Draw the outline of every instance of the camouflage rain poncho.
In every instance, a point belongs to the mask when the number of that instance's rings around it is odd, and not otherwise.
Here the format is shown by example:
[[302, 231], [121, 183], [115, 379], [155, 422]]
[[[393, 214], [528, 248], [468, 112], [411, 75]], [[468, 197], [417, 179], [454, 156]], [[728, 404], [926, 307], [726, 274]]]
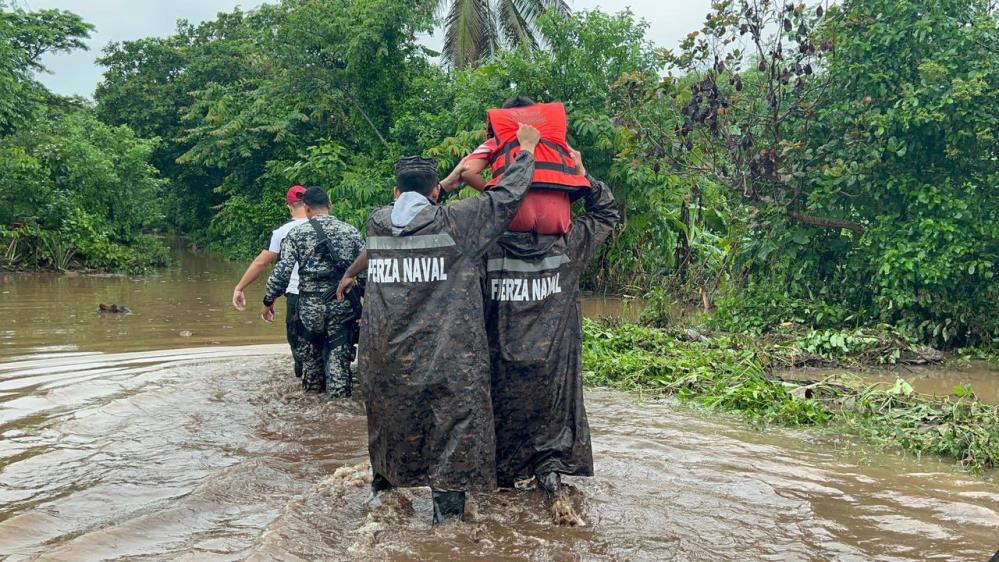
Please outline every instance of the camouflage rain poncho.
[[368, 276], [359, 350], [359, 366], [368, 414], [369, 452], [373, 470], [396, 486], [428, 486], [441, 491], [481, 490], [495, 488], [494, 434], [490, 392], [489, 354], [485, 331], [482, 288], [485, 277], [484, 253], [500, 237], [518, 209], [531, 181], [534, 167], [533, 155], [521, 152], [498, 186], [477, 197], [449, 205], [426, 207], [395, 237], [391, 222], [391, 206], [376, 211], [367, 223]]
[[532, 233], [506, 233], [488, 254], [487, 326], [491, 352], [493, 377], [492, 387], [493, 409], [496, 422], [496, 460], [499, 486], [509, 487], [518, 479], [548, 472], [586, 476], [593, 474], [590, 434], [583, 402], [581, 371], [582, 320], [579, 281], [595, 249], [608, 238], [620, 219], [613, 197], [606, 185], [591, 178], [592, 187], [586, 194], [586, 214], [573, 219], [569, 233], [563, 236], [539, 235]]

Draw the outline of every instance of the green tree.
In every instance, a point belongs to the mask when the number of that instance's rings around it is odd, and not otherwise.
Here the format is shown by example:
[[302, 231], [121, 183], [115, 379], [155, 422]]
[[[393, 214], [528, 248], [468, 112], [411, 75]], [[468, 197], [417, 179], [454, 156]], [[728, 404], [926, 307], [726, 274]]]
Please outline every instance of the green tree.
[[[691, 179], [710, 180], [729, 189], [730, 201], [749, 203], [745, 235], [735, 240], [736, 279], [749, 275], [745, 288], [732, 299], [736, 309], [754, 308], [747, 318], [737, 311], [733, 324], [744, 326], [749, 317], [770, 325], [786, 320], [815, 324], [886, 322], [902, 326], [923, 339], [945, 345], [988, 342], [996, 337], [997, 196], [996, 119], [997, 18], [995, 5], [980, 0], [955, 0], [929, 5], [916, 1], [856, 0], [829, 8], [730, 2], [717, 3], [701, 34], [691, 36], [678, 54], [667, 56], [671, 64], [685, 73], [681, 79], [667, 79], [636, 104], [633, 122], [642, 133], [643, 153]], [[653, 112], [659, 91], [674, 101]]]
[[87, 50], [86, 41], [94, 29], [93, 25], [85, 22], [80, 16], [69, 11], [50, 9], [28, 12], [21, 9], [17, 9], [9, 12], [3, 12], [3, 25], [8, 29], [9, 39], [15, 48], [24, 54], [23, 61], [34, 70], [44, 71], [45, 67], [40, 62], [40, 58], [47, 53], [64, 52], [80, 49]]
[[564, 19], [570, 15], [569, 4], [564, 0], [432, 0], [431, 5], [446, 15], [444, 21], [445, 36], [444, 53], [445, 61], [457, 68], [473, 67], [501, 51], [505, 47], [526, 47], [536, 49], [545, 43], [537, 26], [539, 18], [549, 9]]
[[999, 336], [999, 282], [999, 150], [999, 73], [999, 13], [994, 3], [983, 0], [946, 0], [927, 8], [922, 2], [851, 1], [833, 9], [822, 37], [836, 47], [827, 69], [829, 101], [818, 110], [818, 126], [805, 141], [822, 163], [810, 179], [808, 207], [852, 215], [866, 227], [859, 234], [851, 233], [845, 257], [848, 299], [871, 309], [875, 318], [905, 327], [922, 338], [948, 345], [987, 342]]
[[153, 163], [170, 182], [165, 191], [168, 215], [176, 230], [191, 234], [202, 233], [213, 216], [212, 208], [225, 202], [222, 195], [214, 191], [226, 174], [224, 169], [206, 166], [189, 166], [178, 164], [177, 159], [192, 148], [194, 142], [186, 139], [186, 131], [191, 126], [182, 119], [194, 102], [194, 93], [207, 89], [226, 87], [249, 78], [256, 63], [257, 37], [274, 23], [278, 10], [271, 6], [265, 6], [249, 15], [240, 11], [220, 13], [216, 19], [195, 26], [183, 21], [179, 23], [176, 34], [165, 38], [148, 38], [107, 45], [98, 63], [107, 67], [95, 93], [98, 114], [105, 122], [116, 125], [128, 125], [142, 137], [162, 139], [152, 157]]
[[38, 60], [43, 54], [81, 48], [92, 27], [73, 13], [51, 10], [35, 12], [9, 11], [0, 3], [0, 76], [0, 237], [4, 242], [4, 266], [46, 266], [63, 269], [75, 263], [92, 268], [141, 270], [166, 263], [166, 248], [160, 242], [143, 233], [157, 226], [161, 218], [159, 203], [161, 181], [148, 161], [156, 141], [142, 140], [126, 126], [112, 127], [96, 119], [92, 108], [79, 101], [57, 97], [31, 78], [30, 72], [45, 70]]
[[70, 12], [58, 10], [47, 10], [28, 12], [21, 9], [9, 9], [7, 2], [0, 0], [0, 136], [13, 132], [17, 125], [28, 121], [39, 104], [44, 103], [48, 92], [32, 78], [31, 71], [46, 71], [39, 58], [46, 53], [67, 51], [86, 47], [83, 41], [88, 38], [93, 26], [84, 22], [79, 16]]

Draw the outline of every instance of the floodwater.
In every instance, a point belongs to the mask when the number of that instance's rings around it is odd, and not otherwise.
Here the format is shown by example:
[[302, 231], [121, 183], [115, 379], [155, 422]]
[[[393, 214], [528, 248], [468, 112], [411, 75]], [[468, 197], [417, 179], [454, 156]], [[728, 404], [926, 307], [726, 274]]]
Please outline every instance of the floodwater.
[[999, 369], [994, 365], [982, 362], [972, 362], [965, 365], [945, 368], [935, 367], [899, 367], [893, 370], [863, 372], [858, 374], [835, 369], [798, 369], [780, 373], [783, 377], [799, 380], [827, 380], [831, 382], [842, 382], [857, 386], [875, 385], [881, 388], [891, 388], [898, 378], [903, 378], [913, 386], [914, 390], [920, 393], [943, 397], [953, 395], [956, 387], [962, 387], [969, 385], [979, 400], [994, 404], [999, 404]]
[[[0, 352], [0, 560], [541, 560], [987, 560], [999, 545], [999, 489], [991, 477], [969, 476], [948, 461], [897, 456], [818, 434], [775, 429], [758, 432], [739, 420], [703, 413], [668, 402], [638, 402], [634, 396], [607, 391], [588, 392], [597, 478], [569, 480], [586, 527], [564, 528], [552, 526], [536, 490], [501, 491], [473, 497], [469, 522], [432, 529], [428, 490], [391, 491], [379, 505], [367, 506], [364, 408], [353, 400], [333, 403], [299, 393], [279, 325], [265, 326], [250, 312], [232, 312], [227, 301], [239, 267], [186, 254], [181, 268], [145, 279], [10, 275], [0, 283], [0, 313], [4, 319]], [[136, 312], [128, 317], [100, 317], [95, 310], [98, 302], [125, 304]]]
[[[246, 266], [176, 247], [173, 253], [175, 265], [159, 274], [141, 277], [79, 275], [0, 273], [0, 357], [41, 352], [62, 352], [93, 351], [116, 352], [214, 345], [237, 345], [282, 342], [283, 336], [284, 299], [279, 299], [275, 305], [278, 321], [271, 326], [259, 320], [264, 278], [247, 290], [247, 311], [240, 313], [230, 305], [232, 290]], [[595, 318], [612, 316], [635, 320], [641, 312], [640, 300], [589, 295], [583, 302], [584, 315]], [[115, 304], [128, 307], [132, 315], [98, 314], [98, 304]]]

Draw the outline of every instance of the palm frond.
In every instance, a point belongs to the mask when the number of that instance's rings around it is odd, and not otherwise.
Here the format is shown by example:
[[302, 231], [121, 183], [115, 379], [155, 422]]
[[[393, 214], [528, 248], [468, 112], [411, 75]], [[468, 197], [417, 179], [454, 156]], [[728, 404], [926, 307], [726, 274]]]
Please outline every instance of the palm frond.
[[539, 37], [537, 24], [539, 19], [546, 11], [551, 10], [563, 17], [570, 17], [571, 11], [568, 0], [427, 0], [431, 8], [440, 12], [447, 8], [447, 14], [444, 20], [445, 35], [444, 58], [446, 62], [457, 68], [473, 66], [492, 55], [500, 48], [501, 43], [514, 47], [524, 45], [534, 49], [544, 46], [544, 39]]
[[537, 4], [537, 0], [498, 0], [497, 17], [499, 27], [507, 44], [514, 47], [527, 44], [530, 48], [537, 48], [538, 44], [534, 30], [534, 24], [536, 20], [535, 4]]
[[496, 51], [498, 40], [495, 17], [489, 0], [453, 0], [444, 23], [445, 29], [444, 55], [447, 62], [458, 68], [473, 66]]
[[565, 18], [571, 16], [571, 9], [567, 0], [509, 0], [514, 4], [524, 20], [534, 26], [540, 17], [549, 10], [553, 10], [556, 15]]
[[563, 17], [567, 17], [571, 16], [572, 12], [570, 5], [566, 0], [535, 0], [541, 5], [542, 9], [546, 11], [553, 8], [557, 14]]

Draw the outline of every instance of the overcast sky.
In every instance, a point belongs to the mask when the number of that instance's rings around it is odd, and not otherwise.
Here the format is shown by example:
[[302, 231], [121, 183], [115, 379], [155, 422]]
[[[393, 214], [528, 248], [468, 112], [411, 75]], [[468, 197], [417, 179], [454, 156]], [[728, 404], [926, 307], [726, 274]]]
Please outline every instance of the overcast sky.
[[[14, 4], [29, 10], [53, 8], [72, 10], [97, 27], [89, 42], [90, 50], [49, 56], [42, 60], [51, 73], [38, 76], [40, 80], [53, 91], [61, 94], [91, 96], [103, 70], [94, 61], [107, 43], [151, 36], [165, 36], [173, 33], [177, 19], [185, 19], [194, 23], [213, 18], [216, 13], [238, 7], [248, 10], [262, 4], [260, 0], [14, 0]], [[673, 47], [689, 32], [699, 28], [710, 6], [710, 0], [569, 0], [575, 11], [598, 8], [612, 13], [630, 7], [633, 12], [650, 23], [649, 39], [662, 46]], [[439, 34], [427, 40], [428, 45], [437, 48], [441, 42]]]

